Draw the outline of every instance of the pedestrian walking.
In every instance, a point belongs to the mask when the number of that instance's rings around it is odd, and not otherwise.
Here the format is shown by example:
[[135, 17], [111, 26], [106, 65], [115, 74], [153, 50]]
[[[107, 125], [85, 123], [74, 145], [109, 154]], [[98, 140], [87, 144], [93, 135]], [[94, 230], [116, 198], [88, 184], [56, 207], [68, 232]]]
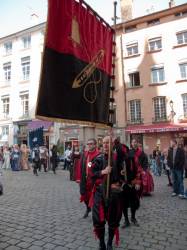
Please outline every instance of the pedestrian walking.
[[84, 215], [83, 218], [87, 218], [91, 210], [89, 206], [89, 202], [91, 195], [91, 194], [93, 187], [93, 183], [91, 177], [91, 173], [92, 161], [99, 153], [98, 149], [96, 147], [96, 140], [93, 138], [92, 138], [88, 140], [87, 145], [88, 149], [87, 151], [83, 151], [83, 153], [81, 157], [81, 171], [80, 190], [80, 202], [84, 202], [86, 207], [86, 210]]
[[71, 160], [72, 164], [71, 162], [70, 175], [70, 180], [75, 181], [79, 183], [80, 183], [80, 159], [81, 155], [79, 150], [79, 146], [75, 146], [72, 153]]
[[12, 171], [19, 171], [21, 169], [20, 164], [20, 159], [21, 155], [19, 147], [16, 143], [13, 147], [10, 157], [11, 157], [11, 165]]
[[3, 163], [2, 168], [5, 169], [10, 169], [11, 168], [10, 159], [10, 153], [11, 153], [9, 148], [6, 144], [3, 148]]
[[20, 150], [21, 154], [20, 162], [21, 170], [25, 170], [25, 171], [30, 169], [29, 163], [29, 159], [28, 161], [30, 151], [27, 146], [26, 144], [21, 144]]
[[177, 196], [177, 195], [181, 198], [185, 197], [184, 196], [184, 187], [183, 180], [184, 168], [185, 158], [184, 151], [183, 149], [178, 147], [177, 142], [174, 138], [170, 142], [170, 147], [168, 151], [167, 163], [170, 168], [172, 173], [173, 185], [173, 191], [172, 196]]
[[[124, 177], [123, 173], [122, 175], [123, 165], [121, 164], [123, 161], [123, 153], [119, 154], [115, 151], [109, 153], [110, 147], [110, 137], [108, 136], [103, 138], [103, 154], [100, 154], [93, 159], [91, 170], [92, 174], [92, 178], [94, 185], [93, 193], [91, 201], [92, 207], [92, 217], [93, 221], [94, 231], [96, 235], [99, 240], [99, 250], [113, 250], [113, 239], [116, 235], [116, 244], [118, 244], [119, 238], [119, 225], [122, 215], [122, 184]], [[105, 242], [105, 227], [106, 221], [108, 224], [108, 235], [107, 248]], [[111, 154], [112, 163], [108, 162], [109, 157], [109, 154]], [[106, 182], [108, 174], [110, 177], [110, 183]], [[109, 189], [109, 197], [107, 197], [107, 184]], [[122, 156], [122, 159], [119, 159], [120, 155]]]
[[69, 170], [70, 165], [71, 161], [71, 157], [72, 153], [71, 147], [72, 146], [68, 145], [64, 153], [64, 170]]
[[38, 176], [38, 171], [40, 168], [40, 156], [39, 145], [37, 145], [33, 148], [32, 152], [32, 156], [33, 168], [33, 174], [37, 176]]
[[39, 151], [40, 149], [40, 165], [43, 166], [44, 172], [47, 172], [47, 168], [48, 156], [48, 150], [46, 146], [47, 145], [42, 145], [44, 146], [40, 146]]
[[58, 160], [57, 146], [55, 145], [54, 144], [51, 150], [51, 156], [52, 170], [55, 175], [56, 173], [56, 171]]
[[167, 150], [164, 150], [163, 153], [163, 169], [165, 169], [168, 180], [168, 186], [172, 186], [171, 174], [171, 170], [169, 166], [168, 165], [168, 164], [167, 160], [168, 154]]
[[128, 208], [130, 208], [131, 212], [131, 221], [135, 226], [139, 227], [139, 224], [136, 218], [136, 211], [139, 209], [140, 205], [140, 198], [142, 194], [143, 189], [142, 176], [143, 171], [142, 167], [140, 163], [140, 158], [142, 154], [142, 152], [138, 147], [138, 145], [136, 139], [131, 140], [131, 147], [128, 154], [128, 161], [126, 165], [126, 172], [124, 188], [123, 193], [123, 212], [125, 220], [123, 225], [122, 228], [128, 227], [130, 226], [130, 222], [128, 216]]

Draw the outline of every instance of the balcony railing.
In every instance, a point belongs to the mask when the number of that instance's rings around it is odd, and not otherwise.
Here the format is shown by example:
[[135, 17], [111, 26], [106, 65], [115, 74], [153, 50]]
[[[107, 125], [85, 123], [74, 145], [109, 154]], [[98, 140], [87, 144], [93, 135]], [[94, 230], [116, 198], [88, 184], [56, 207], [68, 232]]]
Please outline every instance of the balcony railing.
[[141, 119], [136, 119], [128, 120], [127, 123], [129, 125], [134, 125], [143, 124], [143, 118], [139, 118]]
[[152, 120], [153, 123], [165, 122], [169, 122], [169, 119], [166, 117], [156, 117], [152, 118]]

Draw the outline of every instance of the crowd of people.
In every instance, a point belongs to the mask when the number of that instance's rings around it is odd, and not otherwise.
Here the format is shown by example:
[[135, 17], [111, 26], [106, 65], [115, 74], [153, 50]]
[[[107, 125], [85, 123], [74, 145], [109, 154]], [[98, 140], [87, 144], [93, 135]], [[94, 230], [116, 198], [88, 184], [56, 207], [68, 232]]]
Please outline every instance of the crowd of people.
[[49, 150], [46, 145], [42, 145], [40, 146], [36, 144], [31, 150], [26, 144], [21, 144], [20, 146], [16, 144], [11, 147], [9, 147], [6, 145], [0, 148], [0, 169], [16, 171], [27, 170], [33, 169], [33, 174], [37, 176], [38, 176], [38, 171], [41, 171], [42, 167], [45, 173], [46, 172], [51, 168], [55, 175], [56, 170], [58, 163], [58, 157], [57, 146], [53, 145], [51, 149]]
[[[122, 228], [128, 227], [132, 224], [135, 226], [140, 227], [136, 217], [136, 212], [140, 206], [140, 198], [144, 195], [150, 195], [154, 189], [154, 184], [152, 175], [150, 171], [149, 161], [147, 156], [142, 149], [142, 146], [134, 139], [132, 140], [130, 148], [126, 145], [121, 143], [119, 137], [112, 142], [110, 137], [108, 136], [103, 139], [102, 145], [97, 146], [97, 141], [93, 138], [88, 140], [86, 145], [80, 151], [78, 146], [75, 146], [71, 151], [71, 147], [69, 144], [65, 152], [65, 164], [64, 169], [68, 169], [70, 173], [70, 180], [75, 181], [80, 185], [80, 202], [84, 202], [85, 206], [85, 212], [83, 216], [84, 219], [88, 217], [90, 212], [92, 211], [92, 215], [94, 230], [95, 234], [99, 240], [99, 250], [109, 249], [107, 250], [113, 249], [113, 239], [116, 235], [116, 244], [118, 244], [119, 238], [119, 232], [118, 228], [123, 214], [124, 218], [124, 222]], [[105, 225], [108, 221], [108, 241], [105, 245]], [[129, 221], [128, 209], [130, 209], [131, 215]]]
[[[172, 197], [187, 198], [187, 190], [184, 185], [184, 177], [187, 177], [187, 144], [183, 147], [179, 147], [176, 140], [172, 139], [169, 149], [160, 151], [158, 147], [154, 150], [152, 155], [148, 157], [144, 151], [142, 146], [135, 138], [131, 142], [130, 147], [121, 143], [119, 137], [114, 140], [109, 136], [105, 136], [101, 145], [97, 145], [97, 141], [93, 138], [89, 139], [86, 145], [82, 146], [80, 151], [79, 145], [74, 145], [72, 149], [69, 144], [64, 153], [64, 162], [63, 169], [69, 171], [71, 181], [75, 181], [79, 184], [80, 190], [80, 202], [85, 203], [85, 212], [83, 215], [84, 220], [92, 212], [93, 225], [95, 234], [99, 240], [99, 250], [109, 250], [113, 249], [113, 243], [114, 235], [116, 238], [116, 244], [118, 244], [119, 238], [119, 226], [123, 217], [124, 219], [122, 229], [133, 225], [139, 227], [139, 223], [136, 217], [136, 212], [140, 206], [140, 198], [144, 195], [150, 195], [154, 190], [154, 186], [153, 175], [161, 176], [164, 172], [168, 179], [168, 185], [173, 188]], [[32, 165], [34, 175], [38, 175], [43, 165], [43, 171], [46, 172], [51, 168], [55, 175], [58, 162], [58, 152], [56, 144], [49, 151], [46, 145], [40, 146], [37, 145], [30, 151], [26, 145], [14, 145], [11, 149], [6, 146], [0, 150], [0, 167], [4, 169], [12, 169], [13, 171], [24, 170], [29, 170]], [[108, 224], [108, 240], [106, 245], [105, 241], [105, 229], [106, 221]], [[130, 210], [130, 220], [129, 217], [129, 208]]]
[[182, 146], [184, 145], [178, 144], [177, 139], [173, 139], [170, 141], [170, 145], [169, 149], [165, 149], [161, 152], [158, 147], [153, 150], [153, 154], [150, 157], [150, 163], [152, 171], [155, 176], [161, 176], [163, 172], [167, 175], [168, 181], [168, 186], [171, 186], [173, 189], [172, 197], [177, 196], [180, 198], [187, 198], [187, 191], [185, 190], [184, 183], [184, 178], [187, 178], [187, 145]]

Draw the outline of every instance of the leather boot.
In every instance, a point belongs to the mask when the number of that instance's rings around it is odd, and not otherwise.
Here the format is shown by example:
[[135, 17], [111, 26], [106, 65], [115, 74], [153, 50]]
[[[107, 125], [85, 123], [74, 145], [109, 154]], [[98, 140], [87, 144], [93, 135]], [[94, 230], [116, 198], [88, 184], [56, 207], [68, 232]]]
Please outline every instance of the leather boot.
[[89, 214], [89, 213], [91, 210], [88, 206], [86, 210], [86, 211], [83, 217], [83, 218], [87, 218]]
[[112, 250], [113, 249], [112, 244], [115, 232], [115, 230], [114, 229], [109, 227], [108, 236], [109, 237], [108, 240], [107, 246], [107, 250]]
[[106, 250], [105, 239], [105, 228], [97, 228], [96, 232], [97, 236], [99, 239], [99, 250]]

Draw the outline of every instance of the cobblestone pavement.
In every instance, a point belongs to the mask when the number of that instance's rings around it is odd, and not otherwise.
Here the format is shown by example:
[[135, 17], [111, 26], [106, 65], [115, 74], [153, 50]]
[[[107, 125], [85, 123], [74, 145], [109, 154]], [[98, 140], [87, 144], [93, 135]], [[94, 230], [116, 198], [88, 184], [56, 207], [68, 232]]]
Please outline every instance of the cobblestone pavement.
[[[68, 171], [58, 170], [56, 176], [51, 172], [45, 173], [41, 172], [38, 177], [32, 175], [32, 171], [26, 172], [15, 172], [7, 171], [3, 173], [4, 194], [0, 199], [0, 250], [17, 250], [21, 249], [38, 250], [66, 250], [70, 249], [87, 250], [97, 249], [98, 244], [92, 232], [91, 214], [86, 220], [81, 218], [85, 210], [84, 205], [79, 203], [79, 189], [77, 184], [69, 181]], [[167, 186], [167, 181], [165, 176], [155, 178], [155, 193], [150, 197], [144, 197], [141, 202], [141, 207], [137, 213], [137, 218], [140, 223], [140, 227], [131, 226], [127, 229], [120, 229], [121, 242], [120, 247], [114, 249], [123, 250], [183, 250], [187, 249], [187, 200], [182, 200], [177, 197], [171, 198], [171, 188]]]

